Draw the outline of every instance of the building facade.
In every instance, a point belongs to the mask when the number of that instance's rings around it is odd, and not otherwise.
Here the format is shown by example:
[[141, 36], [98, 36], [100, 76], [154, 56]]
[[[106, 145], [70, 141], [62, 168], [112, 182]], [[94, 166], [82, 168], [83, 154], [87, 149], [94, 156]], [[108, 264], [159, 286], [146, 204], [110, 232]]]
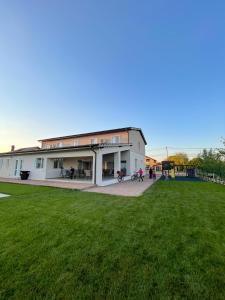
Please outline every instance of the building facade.
[[146, 170], [149, 170], [151, 168], [156, 167], [158, 163], [157, 160], [151, 157], [147, 156], [145, 156], [145, 166]]
[[70, 169], [74, 168], [73, 180], [77, 182], [86, 181], [102, 186], [112, 184], [117, 182], [117, 172], [122, 170], [125, 175], [125, 180], [130, 179], [131, 175], [140, 168], [145, 169], [145, 149], [146, 141], [141, 128], [128, 127], [96, 132], [51, 138], [39, 140], [41, 144], [40, 148], [36, 147], [25, 148], [16, 150], [12, 147], [12, 151], [0, 154], [0, 177], [9, 178], [20, 178], [20, 171], [30, 171], [29, 179], [37, 180], [60, 179], [65, 180], [70, 178]]

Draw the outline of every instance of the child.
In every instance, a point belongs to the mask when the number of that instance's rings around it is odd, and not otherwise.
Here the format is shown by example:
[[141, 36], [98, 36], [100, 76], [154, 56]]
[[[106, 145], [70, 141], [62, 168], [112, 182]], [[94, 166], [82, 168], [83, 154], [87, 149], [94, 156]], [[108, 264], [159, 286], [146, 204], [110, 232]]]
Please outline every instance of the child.
[[140, 181], [141, 179], [143, 183], [143, 171], [141, 167], [138, 172], [139, 174], [139, 183]]

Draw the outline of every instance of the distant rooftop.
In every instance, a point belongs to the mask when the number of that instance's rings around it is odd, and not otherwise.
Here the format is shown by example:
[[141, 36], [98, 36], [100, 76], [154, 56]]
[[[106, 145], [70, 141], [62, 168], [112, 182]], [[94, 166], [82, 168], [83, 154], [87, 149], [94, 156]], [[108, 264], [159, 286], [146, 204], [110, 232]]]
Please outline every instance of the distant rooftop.
[[49, 138], [39, 140], [39, 142], [53, 141], [58, 140], [64, 139], [77, 138], [86, 136], [90, 136], [99, 134], [114, 133], [120, 132], [123, 131], [127, 131], [134, 130], [139, 131], [144, 141], [145, 145], [147, 145], [147, 143], [143, 133], [141, 129], [142, 128], [130, 127], [126, 127], [124, 128], [120, 128], [107, 130], [101, 131], [91, 132], [79, 134], [72, 135]]

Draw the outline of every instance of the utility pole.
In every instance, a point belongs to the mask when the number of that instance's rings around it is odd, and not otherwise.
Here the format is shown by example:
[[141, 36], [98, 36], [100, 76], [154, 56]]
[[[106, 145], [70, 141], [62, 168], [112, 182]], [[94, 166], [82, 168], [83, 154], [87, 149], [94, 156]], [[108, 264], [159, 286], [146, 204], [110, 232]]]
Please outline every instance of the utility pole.
[[166, 149], [167, 159], [167, 161], [169, 156], [168, 153], [168, 147], [166, 145]]

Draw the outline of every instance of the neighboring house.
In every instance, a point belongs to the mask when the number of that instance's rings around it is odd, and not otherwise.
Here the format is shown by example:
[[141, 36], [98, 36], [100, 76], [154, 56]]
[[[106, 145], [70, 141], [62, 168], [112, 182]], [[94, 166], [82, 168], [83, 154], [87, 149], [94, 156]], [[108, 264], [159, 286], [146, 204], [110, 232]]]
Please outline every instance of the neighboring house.
[[95, 184], [102, 186], [117, 182], [117, 171], [122, 169], [126, 174], [125, 179], [129, 179], [132, 174], [137, 171], [141, 167], [144, 171], [145, 161], [145, 149], [146, 141], [141, 129], [131, 127], [123, 128], [80, 134], [39, 140], [41, 147], [36, 147], [24, 148], [16, 150], [13, 147], [10, 152], [4, 153], [0, 153], [0, 177], [11, 178], [19, 178], [21, 170], [25, 170], [30, 171], [30, 175], [29, 179], [39, 180], [52, 179], [58, 179], [64, 177], [68, 177], [69, 171], [72, 166], [75, 170], [74, 175], [74, 180], [78, 181], [82, 181], [86, 180]]
[[157, 160], [152, 158], [148, 156], [145, 156], [145, 164], [146, 170], [149, 170], [151, 166], [152, 167], [156, 167], [158, 163]]

